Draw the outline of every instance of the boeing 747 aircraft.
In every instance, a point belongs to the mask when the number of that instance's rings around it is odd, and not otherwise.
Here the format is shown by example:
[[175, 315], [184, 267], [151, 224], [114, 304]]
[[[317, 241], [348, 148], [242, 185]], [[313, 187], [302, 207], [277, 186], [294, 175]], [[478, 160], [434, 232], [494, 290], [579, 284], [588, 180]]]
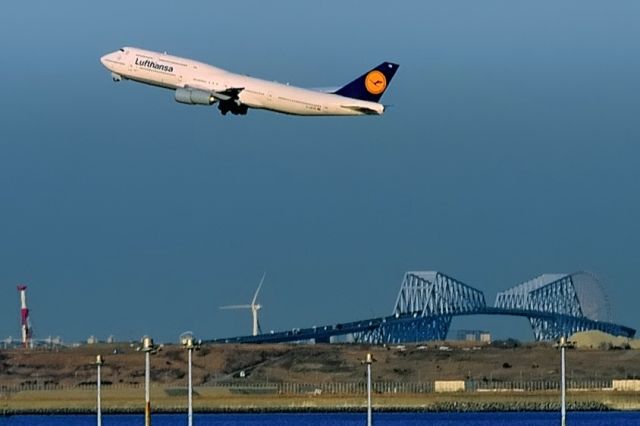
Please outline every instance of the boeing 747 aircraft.
[[296, 115], [334, 116], [357, 115], [382, 115], [386, 107], [378, 102], [397, 71], [399, 64], [384, 62], [346, 85], [336, 90], [326, 91], [306, 89], [237, 74], [206, 64], [192, 60], [146, 50], [125, 47], [101, 57], [102, 64], [109, 70], [114, 81], [129, 80], [174, 90], [176, 102], [193, 105], [212, 105], [216, 103], [222, 114], [246, 115], [248, 108], [261, 109]]

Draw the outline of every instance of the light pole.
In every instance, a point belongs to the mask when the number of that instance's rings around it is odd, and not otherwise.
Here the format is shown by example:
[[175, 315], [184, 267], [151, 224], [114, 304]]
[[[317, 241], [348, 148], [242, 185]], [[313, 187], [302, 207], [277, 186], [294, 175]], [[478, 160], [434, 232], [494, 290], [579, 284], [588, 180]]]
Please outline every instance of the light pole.
[[96, 358], [95, 364], [97, 367], [97, 426], [102, 426], [101, 403], [101, 367], [104, 363], [104, 360], [101, 355], [97, 355]]
[[142, 351], [145, 352], [145, 426], [151, 426], [151, 415], [150, 392], [150, 354], [156, 349], [154, 345], [152, 337], [144, 336], [142, 340]]
[[188, 426], [193, 426], [193, 407], [192, 403], [193, 399], [192, 394], [192, 353], [194, 349], [197, 350], [199, 349], [199, 342], [196, 342], [193, 335], [189, 333], [184, 333], [181, 337], [180, 341], [183, 346], [188, 352]]
[[376, 360], [372, 357], [371, 353], [367, 353], [365, 360], [361, 362], [367, 365], [367, 426], [372, 426], [372, 412], [371, 389], [371, 364]]
[[564, 336], [560, 338], [561, 358], [561, 426], [566, 426], [566, 391], [565, 356], [566, 340]]

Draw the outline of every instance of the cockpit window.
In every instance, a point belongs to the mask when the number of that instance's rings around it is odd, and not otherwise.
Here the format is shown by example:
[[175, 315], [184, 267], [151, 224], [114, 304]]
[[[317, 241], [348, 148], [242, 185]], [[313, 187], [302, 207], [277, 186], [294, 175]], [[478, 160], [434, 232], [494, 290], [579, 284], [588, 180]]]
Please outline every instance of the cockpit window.
[[124, 52], [126, 51], [122, 48], [120, 48], [119, 51]]

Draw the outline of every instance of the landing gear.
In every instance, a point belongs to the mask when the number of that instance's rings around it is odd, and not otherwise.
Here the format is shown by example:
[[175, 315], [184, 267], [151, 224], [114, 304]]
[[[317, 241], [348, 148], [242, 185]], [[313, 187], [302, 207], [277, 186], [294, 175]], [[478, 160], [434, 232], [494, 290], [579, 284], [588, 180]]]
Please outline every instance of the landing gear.
[[239, 104], [238, 101], [225, 101], [219, 103], [218, 108], [223, 116], [230, 112], [234, 115], [246, 115], [248, 111], [248, 107], [243, 104]]
[[122, 80], [122, 76], [119, 76], [121, 75], [115, 73], [111, 73], [112, 79], [114, 82], [118, 82]]

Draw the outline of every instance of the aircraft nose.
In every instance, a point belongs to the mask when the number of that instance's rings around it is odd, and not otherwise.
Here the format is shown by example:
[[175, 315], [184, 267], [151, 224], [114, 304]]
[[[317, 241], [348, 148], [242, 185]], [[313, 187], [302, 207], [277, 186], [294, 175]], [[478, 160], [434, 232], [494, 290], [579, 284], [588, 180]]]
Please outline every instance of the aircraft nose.
[[111, 70], [110, 66], [114, 64], [110, 63], [115, 59], [115, 53], [117, 52], [110, 52], [100, 57], [100, 61], [104, 67]]

